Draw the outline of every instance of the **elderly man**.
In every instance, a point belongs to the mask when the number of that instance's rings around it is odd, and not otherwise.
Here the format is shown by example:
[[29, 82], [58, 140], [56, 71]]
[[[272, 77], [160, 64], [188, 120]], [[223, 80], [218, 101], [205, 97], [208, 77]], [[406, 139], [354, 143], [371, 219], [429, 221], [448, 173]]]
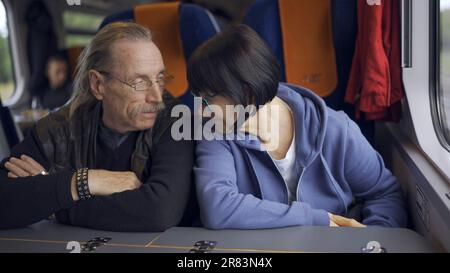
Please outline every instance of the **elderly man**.
[[28, 225], [41, 220], [55, 213], [58, 220], [63, 223], [92, 228], [115, 231], [161, 231], [180, 223], [190, 195], [194, 144], [190, 141], [173, 141], [170, 128], [174, 121], [169, 115], [176, 102], [163, 88], [171, 78], [166, 72], [160, 51], [152, 41], [150, 31], [142, 26], [129, 22], [112, 24], [101, 29], [81, 55], [74, 84], [76, 94], [71, 103], [38, 122], [31, 135], [13, 149], [10, 157], [2, 162], [0, 176], [0, 228], [12, 228]]

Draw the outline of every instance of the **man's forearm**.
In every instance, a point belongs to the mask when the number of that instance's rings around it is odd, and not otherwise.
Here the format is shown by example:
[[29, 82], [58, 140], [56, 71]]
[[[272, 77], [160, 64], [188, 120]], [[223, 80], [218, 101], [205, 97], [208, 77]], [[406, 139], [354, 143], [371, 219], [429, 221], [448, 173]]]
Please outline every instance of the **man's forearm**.
[[57, 217], [57, 219], [65, 223], [89, 228], [113, 231], [158, 232], [179, 224], [185, 210], [190, 187], [181, 187], [177, 189], [175, 193], [166, 192], [161, 185], [151, 185], [144, 184], [142, 187], [136, 190], [119, 193], [108, 196], [95, 196], [91, 199], [79, 202], [69, 210], [60, 214], [68, 215], [68, 218], [64, 217]]
[[6, 178], [4, 177], [0, 179], [0, 228], [12, 228], [23, 227], [37, 222], [46, 218], [57, 211], [70, 208], [74, 203], [71, 191], [71, 186], [72, 172], [62, 172], [57, 174], [46, 176], [39, 176], [20, 178]]

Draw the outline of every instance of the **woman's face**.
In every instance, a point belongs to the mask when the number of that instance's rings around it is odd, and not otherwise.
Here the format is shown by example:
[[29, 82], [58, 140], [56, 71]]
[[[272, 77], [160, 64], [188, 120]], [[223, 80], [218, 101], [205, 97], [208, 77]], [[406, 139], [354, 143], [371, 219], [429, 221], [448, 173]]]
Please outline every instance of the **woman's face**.
[[202, 102], [201, 112], [201, 116], [207, 119], [211, 117], [214, 121], [217, 130], [222, 133], [231, 133], [237, 120], [237, 118], [239, 111], [239, 105], [236, 105], [233, 100], [219, 95], [212, 96], [205, 94], [201, 94]]

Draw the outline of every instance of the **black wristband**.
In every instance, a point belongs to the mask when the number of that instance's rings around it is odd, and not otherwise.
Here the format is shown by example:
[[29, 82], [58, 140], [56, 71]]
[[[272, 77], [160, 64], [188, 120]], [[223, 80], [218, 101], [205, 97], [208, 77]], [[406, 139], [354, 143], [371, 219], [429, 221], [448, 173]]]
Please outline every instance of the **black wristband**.
[[84, 200], [88, 199], [92, 197], [90, 193], [88, 182], [88, 168], [84, 168], [77, 170], [76, 174], [77, 192], [80, 199], [80, 200]]

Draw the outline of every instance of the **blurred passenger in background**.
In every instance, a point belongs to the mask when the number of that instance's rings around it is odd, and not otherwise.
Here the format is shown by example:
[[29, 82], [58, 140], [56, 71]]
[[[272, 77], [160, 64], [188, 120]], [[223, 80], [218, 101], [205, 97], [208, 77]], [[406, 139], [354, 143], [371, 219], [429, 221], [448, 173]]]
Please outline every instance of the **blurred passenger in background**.
[[34, 104], [32, 108], [40, 108], [52, 110], [60, 107], [64, 105], [70, 99], [72, 92], [72, 83], [69, 76], [69, 66], [67, 61], [62, 54], [57, 54], [52, 55], [49, 59], [47, 63], [46, 70], [47, 84], [42, 88], [35, 99], [34, 97], [33, 104]]

